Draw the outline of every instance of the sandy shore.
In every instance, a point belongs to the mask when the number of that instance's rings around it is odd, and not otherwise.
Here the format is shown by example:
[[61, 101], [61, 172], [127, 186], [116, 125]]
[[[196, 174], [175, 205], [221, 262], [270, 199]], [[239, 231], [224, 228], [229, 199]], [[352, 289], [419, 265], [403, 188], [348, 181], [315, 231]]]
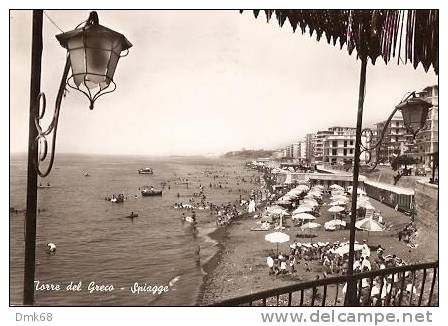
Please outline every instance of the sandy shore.
[[[210, 234], [210, 237], [217, 241], [218, 253], [204, 265], [204, 270], [206, 274], [197, 305], [205, 305], [234, 297], [314, 279], [318, 275], [322, 275], [322, 267], [315, 262], [307, 264], [302, 261], [296, 267], [297, 271], [294, 275], [270, 276], [266, 264], [266, 257], [274, 245], [266, 242], [263, 237], [271, 231], [250, 231], [257, 221], [250, 217], [244, 217], [225, 228], [221, 228]], [[386, 254], [395, 254], [409, 263], [433, 261], [438, 260], [437, 231], [420, 229], [417, 239], [419, 246], [413, 249], [409, 248], [406, 243], [398, 241], [397, 232], [403, 225], [409, 222], [409, 217], [381, 203], [371, 199], [372, 204], [381, 211], [390, 230], [382, 232], [357, 232], [356, 237], [359, 242], [367, 238], [370, 246], [380, 245], [386, 249]], [[316, 236], [312, 241], [349, 241], [349, 230], [344, 230], [329, 232], [322, 229], [313, 232]], [[323, 206], [320, 211], [321, 215], [315, 222], [322, 224], [332, 216], [327, 211], [327, 207]], [[289, 234], [292, 240], [296, 239], [296, 234], [300, 231], [295, 227], [289, 227], [285, 232]], [[289, 252], [288, 243], [279, 245], [279, 251]], [[309, 239], [298, 238], [298, 242], [305, 242]], [[290, 219], [287, 224], [291, 225]]]

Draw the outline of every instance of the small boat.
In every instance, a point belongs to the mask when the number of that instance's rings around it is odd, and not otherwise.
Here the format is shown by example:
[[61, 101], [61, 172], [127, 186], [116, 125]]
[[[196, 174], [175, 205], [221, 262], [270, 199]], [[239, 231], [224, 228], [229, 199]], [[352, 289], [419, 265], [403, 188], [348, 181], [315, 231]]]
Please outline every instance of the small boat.
[[142, 168], [144, 169], [139, 169], [138, 172], [140, 174], [153, 174], [153, 172], [152, 168]]
[[162, 194], [162, 190], [156, 190], [152, 188], [149, 188], [145, 187], [145, 188], [141, 190], [142, 197], [143, 196], [161, 196]]
[[118, 196], [120, 197], [115, 197], [110, 199], [111, 202], [114, 203], [123, 203], [124, 201], [124, 197]]
[[84, 175], [85, 177], [89, 177], [91, 175], [87, 172], [85, 172]]

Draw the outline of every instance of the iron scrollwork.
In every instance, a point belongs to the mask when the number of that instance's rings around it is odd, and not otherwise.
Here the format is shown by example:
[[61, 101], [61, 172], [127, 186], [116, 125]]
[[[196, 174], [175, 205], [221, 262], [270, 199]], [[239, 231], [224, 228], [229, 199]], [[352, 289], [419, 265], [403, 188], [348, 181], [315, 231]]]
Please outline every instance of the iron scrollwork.
[[[52, 120], [46, 129], [43, 128], [40, 123], [44, 117], [46, 112], [46, 98], [45, 93], [40, 92], [36, 100], [37, 109], [35, 110], [36, 114], [34, 119], [36, 128], [38, 133], [37, 137], [35, 138], [34, 145], [39, 151], [41, 143], [43, 147], [42, 152], [38, 151], [39, 152], [37, 160], [34, 162], [37, 173], [40, 177], [44, 177], [48, 176], [52, 168], [54, 161], [57, 131], [59, 117], [62, 100], [65, 95], [67, 78], [70, 68], [70, 60], [67, 54], [66, 62], [56, 99], [55, 108]], [[48, 157], [48, 142], [47, 138], [52, 133], [52, 138], [51, 151], [48, 166], [42, 171], [40, 166], [43, 161]]]

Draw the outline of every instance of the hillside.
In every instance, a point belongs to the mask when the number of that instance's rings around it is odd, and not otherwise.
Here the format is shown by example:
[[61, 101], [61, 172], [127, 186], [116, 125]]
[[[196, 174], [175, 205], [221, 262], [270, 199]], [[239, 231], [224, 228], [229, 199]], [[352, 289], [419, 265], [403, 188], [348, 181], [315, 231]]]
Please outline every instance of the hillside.
[[243, 150], [239, 151], [234, 151], [225, 153], [222, 157], [226, 158], [245, 159], [249, 160], [250, 159], [264, 158], [272, 156], [273, 151], [267, 150]]

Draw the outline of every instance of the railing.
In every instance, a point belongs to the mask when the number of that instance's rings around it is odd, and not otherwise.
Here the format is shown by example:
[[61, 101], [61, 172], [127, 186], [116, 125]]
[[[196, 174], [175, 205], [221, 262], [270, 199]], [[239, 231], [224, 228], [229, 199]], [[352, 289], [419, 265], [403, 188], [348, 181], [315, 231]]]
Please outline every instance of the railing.
[[349, 305], [372, 306], [425, 306], [438, 305], [438, 262], [409, 265], [355, 274], [351, 277], [347, 276], [340, 276], [315, 280], [241, 296], [212, 304], [212, 306], [327, 306], [344, 306], [346, 282], [351, 281], [357, 283], [357, 298], [355, 304]]

